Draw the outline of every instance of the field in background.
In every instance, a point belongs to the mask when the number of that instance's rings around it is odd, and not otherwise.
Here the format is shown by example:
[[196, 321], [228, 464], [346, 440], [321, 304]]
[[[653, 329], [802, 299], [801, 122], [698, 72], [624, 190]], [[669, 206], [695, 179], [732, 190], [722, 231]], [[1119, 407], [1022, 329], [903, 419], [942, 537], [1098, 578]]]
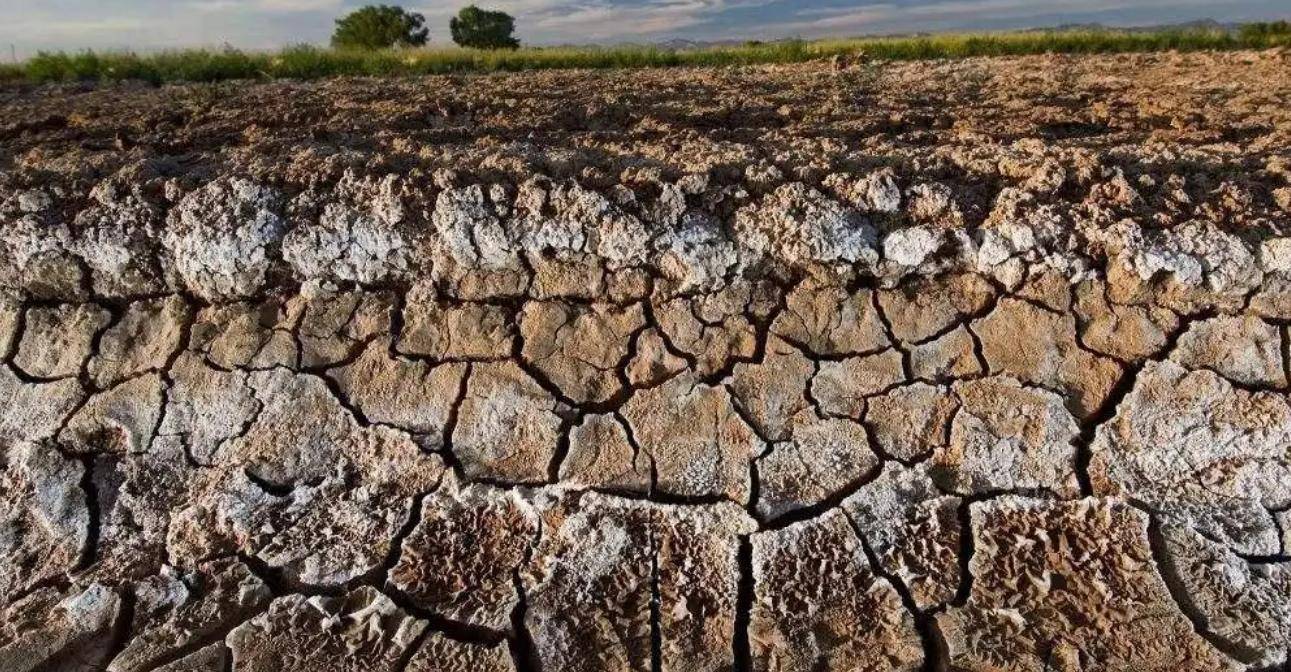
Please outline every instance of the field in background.
[[118, 52], [43, 53], [18, 65], [0, 65], [0, 80], [41, 82], [88, 80], [142, 80], [157, 83], [176, 81], [203, 82], [238, 79], [315, 78], [342, 75], [408, 75], [511, 71], [565, 68], [617, 68], [739, 65], [791, 63], [861, 52], [874, 59], [901, 60], [1057, 53], [1088, 54], [1177, 50], [1182, 51], [1252, 49], [1291, 46], [1291, 33], [1260, 31], [1185, 30], [1152, 32], [1101, 30], [1097, 31], [1040, 31], [804, 41], [797, 40], [680, 50], [651, 47], [532, 47], [506, 51], [484, 51], [454, 48], [374, 51], [345, 51], [302, 46], [275, 52], [255, 52], [235, 50], [184, 50], [145, 54]]

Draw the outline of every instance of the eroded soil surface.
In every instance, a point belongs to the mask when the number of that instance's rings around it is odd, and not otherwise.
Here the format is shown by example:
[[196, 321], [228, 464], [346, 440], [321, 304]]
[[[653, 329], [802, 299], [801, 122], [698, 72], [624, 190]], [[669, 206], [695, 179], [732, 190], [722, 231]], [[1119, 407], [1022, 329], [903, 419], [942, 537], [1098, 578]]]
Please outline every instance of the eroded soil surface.
[[1286, 52], [1029, 58], [893, 64], [839, 62], [747, 69], [646, 71], [148, 88], [88, 86], [0, 90], [0, 669], [7, 671], [494, 671], [1287, 670], [1291, 622], [1291, 56]]

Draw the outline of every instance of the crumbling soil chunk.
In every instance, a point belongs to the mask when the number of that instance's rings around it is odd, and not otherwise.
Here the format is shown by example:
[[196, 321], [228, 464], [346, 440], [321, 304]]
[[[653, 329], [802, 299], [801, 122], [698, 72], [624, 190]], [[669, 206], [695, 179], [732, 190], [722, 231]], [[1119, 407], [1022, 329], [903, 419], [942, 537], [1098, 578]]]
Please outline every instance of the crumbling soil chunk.
[[1121, 501], [1088, 499], [1068, 502], [1048, 502], [1011, 496], [972, 505], [973, 556], [968, 568], [973, 578], [968, 601], [936, 617], [946, 640], [952, 665], [969, 669], [1041, 670], [1046, 668], [1074, 669], [1091, 664], [1106, 669], [1173, 670], [1235, 670], [1242, 669], [1194, 631], [1153, 564], [1146, 515]]

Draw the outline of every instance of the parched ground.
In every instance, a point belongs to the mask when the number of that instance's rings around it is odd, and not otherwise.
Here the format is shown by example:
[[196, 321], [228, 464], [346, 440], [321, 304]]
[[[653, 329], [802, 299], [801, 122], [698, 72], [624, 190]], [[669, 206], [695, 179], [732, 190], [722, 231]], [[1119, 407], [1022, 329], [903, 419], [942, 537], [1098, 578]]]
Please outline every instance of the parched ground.
[[891, 64], [849, 60], [764, 68], [589, 72], [201, 86], [0, 88], [0, 670], [148, 672], [813, 671], [962, 670], [1033, 672], [1287, 670], [1291, 641], [1291, 53], [1282, 52], [1014, 58]]

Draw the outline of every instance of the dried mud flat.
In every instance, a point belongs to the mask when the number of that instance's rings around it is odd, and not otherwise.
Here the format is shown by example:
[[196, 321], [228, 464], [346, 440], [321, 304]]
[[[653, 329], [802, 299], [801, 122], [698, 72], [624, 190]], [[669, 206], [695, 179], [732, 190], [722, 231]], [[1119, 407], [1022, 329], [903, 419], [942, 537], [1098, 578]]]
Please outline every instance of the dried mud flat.
[[898, 64], [830, 63], [747, 69], [646, 71], [178, 87], [0, 89], [0, 670], [154, 671], [805, 670], [1286, 670], [1291, 641], [1291, 56], [1285, 52], [1029, 58]]

